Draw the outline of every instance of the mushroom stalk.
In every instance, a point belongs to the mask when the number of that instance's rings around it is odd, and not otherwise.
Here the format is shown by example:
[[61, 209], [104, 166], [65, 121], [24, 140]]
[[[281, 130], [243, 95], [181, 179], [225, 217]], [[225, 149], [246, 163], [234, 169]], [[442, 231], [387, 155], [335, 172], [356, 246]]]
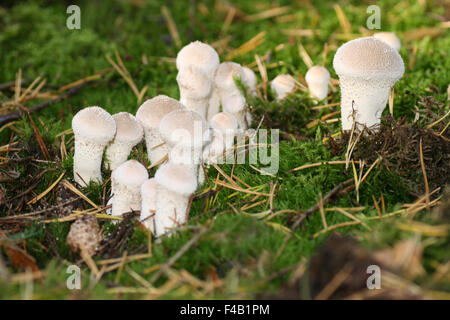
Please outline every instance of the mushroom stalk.
[[144, 182], [141, 187], [141, 200], [142, 198], [141, 207], [140, 220], [142, 224], [154, 234], [155, 234], [154, 221], [154, 217], [156, 213], [156, 200], [157, 186], [156, 182], [154, 178], [153, 178]]

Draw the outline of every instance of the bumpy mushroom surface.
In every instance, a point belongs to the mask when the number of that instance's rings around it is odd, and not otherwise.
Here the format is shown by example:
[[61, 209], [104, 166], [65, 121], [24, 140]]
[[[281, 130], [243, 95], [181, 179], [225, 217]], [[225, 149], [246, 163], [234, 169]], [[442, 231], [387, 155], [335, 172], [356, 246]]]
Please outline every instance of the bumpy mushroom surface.
[[111, 201], [112, 205], [111, 211], [111, 215], [116, 216], [120, 216], [124, 213], [129, 212], [132, 210], [141, 210], [141, 186], [148, 178], [148, 173], [146, 168], [136, 160], [128, 160], [113, 171], [111, 176], [112, 192], [113, 196]]
[[396, 51], [400, 51], [401, 47], [401, 42], [400, 40], [394, 33], [390, 32], [381, 32], [379, 33], [375, 33], [373, 36], [376, 38], [385, 42], [395, 49]]
[[321, 66], [312, 66], [305, 75], [305, 79], [307, 83], [312, 96], [318, 100], [322, 100], [326, 98], [328, 94], [328, 84], [330, 80], [330, 74], [327, 69]]
[[176, 62], [177, 69], [179, 70], [184, 67], [191, 66], [195, 66], [202, 69], [203, 72], [211, 78], [212, 78], [214, 73], [220, 62], [219, 57], [217, 53], [214, 48], [207, 44], [203, 43], [199, 41], [195, 41], [187, 45], [180, 50], [177, 55]]
[[164, 95], [159, 95], [144, 102], [139, 108], [136, 114], [136, 117], [143, 127], [144, 129], [148, 157], [152, 164], [159, 162], [167, 154], [169, 150], [161, 138], [159, 130], [159, 125], [162, 118], [169, 113], [178, 109], [186, 109], [179, 101]]
[[168, 233], [172, 229], [184, 224], [187, 219], [187, 210], [190, 199], [197, 187], [197, 180], [191, 169], [186, 165], [169, 163], [160, 167], [155, 174], [155, 180], [157, 184], [156, 214], [154, 218], [155, 222], [155, 235], [158, 236]]
[[279, 101], [285, 98], [286, 97], [295, 90], [296, 84], [295, 79], [291, 76], [286, 74], [282, 74], [274, 78], [271, 82], [271, 89], [275, 92], [276, 96], [276, 100]]
[[116, 125], [112, 116], [105, 110], [97, 106], [83, 108], [75, 115], [72, 121], [72, 128], [74, 133], [75, 139], [74, 168], [74, 178], [76, 182], [83, 186], [87, 186], [90, 181], [102, 182], [101, 171], [101, 167], [103, 152], [106, 145], [113, 139], [116, 132]]
[[138, 144], [143, 139], [143, 129], [141, 125], [134, 116], [127, 112], [121, 112], [113, 115], [116, 125], [117, 130], [114, 139], [111, 141], [106, 150], [106, 156], [109, 167], [112, 171], [116, 168], [127, 160], [132, 148]]
[[67, 236], [66, 240], [70, 248], [74, 252], [80, 252], [80, 254], [83, 252], [90, 256], [94, 255], [102, 239], [99, 226], [96, 217], [93, 215], [86, 215], [76, 220], [71, 226], [70, 230]]
[[353, 121], [356, 122], [358, 130], [365, 126], [372, 129], [376, 129], [380, 122], [381, 115], [386, 105], [390, 89], [402, 76], [405, 70], [402, 58], [394, 48], [384, 42], [373, 37], [366, 37], [350, 41], [338, 48], [333, 61], [333, 66], [340, 79], [341, 95], [341, 117], [343, 130], [351, 130], [353, 125]]
[[180, 101], [187, 109], [198, 113], [205, 118], [207, 112], [212, 89], [212, 80], [199, 68], [195, 66], [187, 66], [180, 69], [177, 76], [177, 81], [180, 92]]

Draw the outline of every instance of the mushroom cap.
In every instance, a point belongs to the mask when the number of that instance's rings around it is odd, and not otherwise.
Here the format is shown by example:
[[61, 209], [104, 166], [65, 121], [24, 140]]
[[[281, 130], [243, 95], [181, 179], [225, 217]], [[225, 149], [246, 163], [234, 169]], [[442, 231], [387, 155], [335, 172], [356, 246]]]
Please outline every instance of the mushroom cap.
[[156, 194], [157, 186], [157, 184], [154, 178], [153, 178], [146, 180], [141, 186], [141, 195], [143, 199], [147, 198], [154, 199]]
[[380, 33], [375, 33], [373, 36], [376, 38], [385, 42], [394, 48], [395, 50], [400, 51], [401, 47], [401, 42], [399, 38], [392, 32], [378, 32]]
[[141, 186], [144, 181], [148, 179], [148, 173], [146, 168], [142, 164], [135, 160], [128, 160], [122, 164], [113, 171], [111, 176], [113, 180], [120, 184], [128, 186], [131, 188], [136, 188]]
[[312, 66], [307, 72], [305, 76], [305, 80], [309, 83], [316, 84], [322, 84], [327, 85], [330, 80], [330, 74], [328, 70], [324, 67], [320, 66]]
[[192, 65], [202, 69], [202, 70], [207, 76], [212, 77], [214, 73], [220, 62], [219, 56], [213, 47], [207, 44], [203, 43], [199, 41], [195, 41], [185, 46], [178, 52], [176, 60], [176, 66], [178, 70], [184, 67]]
[[339, 47], [334, 57], [333, 64], [336, 73], [340, 76], [347, 76], [359, 78], [366, 80], [389, 79], [394, 82], [401, 78], [405, 70], [402, 58], [395, 49], [386, 43], [373, 37], [365, 37], [352, 40]]
[[220, 112], [215, 115], [211, 118], [210, 123], [212, 129], [220, 131], [225, 132], [229, 130], [237, 130], [238, 128], [238, 122], [236, 118], [233, 114], [226, 112]]
[[250, 68], [246, 67], [242, 67], [244, 74], [243, 83], [249, 88], [253, 90], [256, 86], [257, 82], [257, 79], [255, 73]]
[[180, 88], [186, 96], [186, 97], [194, 99], [200, 99], [208, 97], [210, 95], [212, 88], [212, 84], [210, 78], [199, 68], [195, 66], [191, 65], [189, 66], [180, 68], [176, 79]]
[[119, 142], [128, 143], [134, 146], [142, 140], [143, 136], [143, 129], [141, 125], [133, 115], [127, 112], [122, 112], [112, 115], [114, 119], [116, 124], [116, 134], [114, 140]]
[[178, 101], [165, 95], [159, 95], [155, 97], [144, 102], [139, 108], [136, 113], [136, 117], [141, 124], [145, 128], [157, 128], [162, 118], [169, 113], [175, 110], [184, 108], [184, 106]]
[[159, 131], [163, 140], [171, 146], [176, 145], [181, 145], [190, 146], [195, 148], [202, 147], [206, 142], [210, 140], [210, 131], [207, 123], [201, 115], [195, 112], [185, 109], [179, 109], [172, 112], [163, 117], [160, 123]]
[[100, 227], [99, 226], [95, 215], [85, 215], [76, 220], [71, 226], [68, 234], [66, 239], [67, 243], [70, 247], [73, 252], [84, 251], [89, 255], [92, 256], [95, 252], [100, 243], [101, 239]]
[[236, 113], [241, 111], [244, 110], [246, 103], [245, 97], [243, 96], [239, 93], [240, 94], [235, 94], [227, 96], [222, 100], [222, 105], [224, 110], [231, 113]]
[[113, 117], [106, 111], [102, 108], [97, 106], [91, 106], [93, 107], [88, 107], [81, 110], [72, 118], [72, 128], [75, 135], [81, 136], [90, 141], [101, 144], [106, 144], [113, 139], [116, 132], [116, 124]]
[[161, 166], [156, 172], [155, 177], [155, 181], [160, 185], [167, 189], [179, 194], [187, 196], [193, 194], [197, 187], [197, 178], [192, 169], [188, 166], [180, 164], [168, 163]]
[[215, 74], [215, 79], [214, 81], [217, 87], [224, 90], [228, 90], [237, 89], [234, 79], [237, 78], [245, 82], [245, 73], [243, 69], [240, 64], [233, 62], [222, 62], [218, 67]]
[[294, 90], [296, 83], [295, 79], [290, 75], [286, 74], [281, 74], [274, 78], [271, 82], [271, 88], [276, 91], [280, 89], [287, 90]]

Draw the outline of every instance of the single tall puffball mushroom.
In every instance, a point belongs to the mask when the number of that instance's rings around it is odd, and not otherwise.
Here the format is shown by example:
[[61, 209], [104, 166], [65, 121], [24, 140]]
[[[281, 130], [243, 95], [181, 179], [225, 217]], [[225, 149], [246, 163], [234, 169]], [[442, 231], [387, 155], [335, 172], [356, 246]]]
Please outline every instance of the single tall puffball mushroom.
[[305, 79], [308, 85], [311, 95], [315, 98], [320, 101], [326, 98], [328, 94], [328, 84], [330, 80], [330, 74], [327, 69], [321, 66], [312, 66], [305, 75]]
[[164, 143], [159, 132], [159, 125], [162, 118], [169, 113], [178, 109], [184, 109], [184, 106], [177, 100], [164, 95], [159, 95], [144, 102], [139, 108], [136, 114], [136, 118], [140, 122], [144, 129], [146, 145], [148, 157], [152, 164], [156, 163], [162, 159], [168, 153], [169, 149]]
[[111, 215], [116, 216], [120, 216], [124, 213], [129, 212], [132, 210], [141, 210], [141, 186], [148, 178], [148, 173], [146, 168], [136, 160], [128, 160], [122, 164], [112, 172], [111, 179], [112, 189], [113, 195], [111, 200], [112, 206], [111, 211]]
[[206, 115], [208, 108], [212, 87], [212, 83], [211, 78], [206, 75], [200, 68], [191, 65], [189, 66], [180, 68], [177, 76], [177, 80], [180, 92], [180, 102], [189, 110], [197, 112], [206, 119]]
[[236, 134], [238, 127], [238, 123], [236, 119], [232, 114], [226, 112], [222, 112], [217, 114], [211, 119], [210, 124], [213, 131], [213, 137], [211, 142], [205, 149], [203, 155], [204, 160], [208, 163], [218, 163], [219, 157], [222, 156], [224, 151], [232, 147], [234, 142], [234, 138]]
[[282, 74], [274, 78], [271, 82], [271, 89], [275, 92], [276, 96], [276, 100], [279, 101], [283, 99], [295, 90], [296, 84], [296, 83], [295, 79], [291, 76], [287, 74]]
[[158, 236], [167, 233], [172, 229], [184, 224], [187, 219], [187, 210], [190, 199], [197, 187], [197, 179], [190, 168], [181, 164], [168, 163], [161, 166], [157, 171], [155, 175], [155, 180], [157, 184], [156, 213], [154, 217], [155, 223], [155, 235]]
[[199, 41], [195, 41], [182, 48], [177, 54], [176, 65], [178, 70], [190, 66], [194, 66], [202, 70], [205, 75], [210, 79], [212, 86], [207, 109], [206, 113], [208, 118], [219, 112], [220, 103], [217, 90], [213, 84], [215, 72], [220, 62], [219, 56], [214, 48], [209, 45]]
[[101, 171], [101, 166], [104, 148], [114, 137], [116, 130], [116, 125], [112, 116], [105, 110], [97, 106], [83, 108], [75, 115], [72, 121], [72, 127], [75, 139], [74, 168], [74, 178], [76, 182], [83, 186], [87, 186], [90, 181], [102, 182]]
[[255, 95], [256, 95], [256, 89], [257, 79], [255, 73], [250, 68], [246, 67], [242, 67], [243, 69], [244, 75], [243, 82], [249, 91], [250, 94]]
[[107, 163], [112, 171], [127, 160], [132, 148], [138, 144], [143, 139], [143, 129], [141, 125], [134, 116], [126, 112], [121, 112], [111, 116], [114, 118], [116, 125], [116, 133], [114, 138], [108, 146], [106, 150]]
[[156, 199], [157, 185], [155, 180], [156, 179], [152, 178], [145, 181], [141, 186], [141, 207], [140, 220], [144, 226], [148, 229], [153, 233], [155, 233], [154, 228], [154, 216], [156, 212]]
[[381, 32], [379, 33], [375, 33], [373, 36], [378, 39], [385, 42], [395, 49], [396, 51], [400, 51], [401, 47], [401, 42], [400, 40], [394, 33], [390, 32]]
[[215, 80], [215, 84], [218, 89], [221, 103], [224, 111], [231, 113], [236, 117], [240, 128], [245, 129], [248, 127], [246, 119], [246, 100], [242, 93], [236, 85], [235, 80], [240, 78], [243, 83], [245, 78], [246, 78], [244, 70], [239, 64], [232, 62], [222, 62], [216, 70]]
[[343, 130], [351, 130], [354, 119], [359, 126], [365, 126], [369, 128], [379, 125], [380, 121], [381, 115], [386, 105], [391, 87], [401, 78], [405, 70], [402, 58], [394, 48], [384, 42], [373, 37], [364, 37], [347, 42], [338, 49], [334, 57], [333, 64], [335, 70], [339, 77], [341, 92], [341, 118]]

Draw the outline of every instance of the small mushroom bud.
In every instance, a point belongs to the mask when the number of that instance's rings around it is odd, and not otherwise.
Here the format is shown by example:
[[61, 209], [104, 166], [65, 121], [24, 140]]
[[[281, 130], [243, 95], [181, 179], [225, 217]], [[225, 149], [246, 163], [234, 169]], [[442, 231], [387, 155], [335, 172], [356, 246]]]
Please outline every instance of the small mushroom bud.
[[277, 101], [281, 101], [291, 93], [295, 91], [296, 86], [296, 82], [294, 78], [291, 76], [286, 74], [282, 74], [274, 78], [271, 82], [271, 89], [275, 92], [276, 98]]
[[255, 96], [256, 94], [256, 89], [257, 79], [255, 73], [250, 68], [246, 67], [242, 67], [244, 72], [245, 77], [244, 75], [243, 82], [244, 84], [247, 88], [250, 94]]
[[94, 255], [100, 243], [101, 239], [101, 235], [99, 226], [96, 217], [93, 215], [84, 215], [83, 217], [79, 218], [71, 225], [70, 230], [68, 234], [66, 239], [67, 243], [70, 247], [73, 252], [79, 252], [82, 257], [85, 255], [90, 256]]
[[133, 147], [137, 145], [143, 139], [143, 129], [141, 125], [134, 116], [126, 112], [121, 112], [113, 115], [116, 125], [117, 130], [114, 139], [111, 141], [106, 150], [106, 159], [110, 169], [115, 170], [118, 166], [126, 161]]
[[203, 155], [204, 160], [207, 164], [214, 163], [224, 163], [221, 162], [224, 151], [232, 147], [234, 143], [234, 138], [236, 134], [238, 128], [238, 124], [236, 118], [231, 114], [226, 112], [222, 112], [217, 114], [210, 120], [210, 125], [213, 131], [213, 137], [211, 142], [205, 149]]
[[305, 79], [308, 85], [308, 87], [312, 96], [313, 97], [320, 101], [326, 99], [328, 94], [328, 84], [330, 80], [330, 74], [327, 69], [321, 66], [314, 66], [309, 69], [305, 76]]
[[141, 209], [140, 220], [142, 224], [154, 234], [155, 233], [154, 226], [154, 216], [156, 213], [156, 199], [157, 185], [155, 180], [156, 179], [152, 178], [147, 180], [142, 184], [141, 189], [141, 198], [142, 200], [141, 205]]
[[74, 178], [76, 182], [83, 186], [87, 186], [91, 181], [102, 182], [101, 168], [103, 153], [105, 146], [113, 139], [116, 132], [116, 125], [112, 116], [102, 108], [95, 106], [85, 108], [81, 110], [73, 117], [72, 124], [75, 139], [74, 168]]
[[158, 236], [168, 233], [172, 229], [184, 224], [187, 219], [188, 212], [187, 212], [190, 199], [197, 187], [197, 181], [196, 176], [189, 167], [179, 164], [169, 163], [161, 166], [157, 171], [155, 175], [155, 180], [157, 184], [156, 213], [154, 218], [155, 222], [155, 235]]
[[373, 36], [378, 39], [385, 42], [392, 47], [397, 51], [400, 51], [401, 47], [401, 42], [397, 36], [394, 33], [390, 32], [381, 32], [379, 33], [375, 33]]
[[122, 164], [112, 172], [111, 178], [112, 192], [111, 205], [112, 203], [111, 211], [111, 215], [116, 216], [120, 216], [124, 213], [134, 210], [141, 210], [141, 186], [148, 178], [148, 173], [146, 168], [136, 160], [128, 160]]
[[356, 129], [360, 130], [364, 126], [368, 128], [375, 129], [380, 123], [381, 115], [386, 105], [391, 87], [401, 78], [405, 70], [402, 58], [395, 49], [384, 42], [373, 37], [365, 37], [350, 41], [342, 45], [337, 51], [334, 57], [333, 64], [335, 70], [339, 77], [341, 92], [341, 118], [343, 130], [351, 130], [354, 120], [357, 125]]
[[183, 67], [178, 71], [177, 80], [180, 92], [180, 101], [187, 109], [198, 113], [206, 119], [206, 115], [208, 108], [212, 87], [212, 83], [211, 78], [206, 75], [201, 69], [194, 66], [190, 66], [186, 67]]
[[164, 95], [160, 95], [148, 100], [141, 105], [136, 114], [136, 119], [140, 122], [144, 129], [146, 145], [148, 156], [152, 164], [157, 163], [168, 154], [168, 147], [164, 144], [159, 131], [159, 125], [162, 118], [169, 113], [178, 109], [186, 109], [181, 103], [174, 99]]

